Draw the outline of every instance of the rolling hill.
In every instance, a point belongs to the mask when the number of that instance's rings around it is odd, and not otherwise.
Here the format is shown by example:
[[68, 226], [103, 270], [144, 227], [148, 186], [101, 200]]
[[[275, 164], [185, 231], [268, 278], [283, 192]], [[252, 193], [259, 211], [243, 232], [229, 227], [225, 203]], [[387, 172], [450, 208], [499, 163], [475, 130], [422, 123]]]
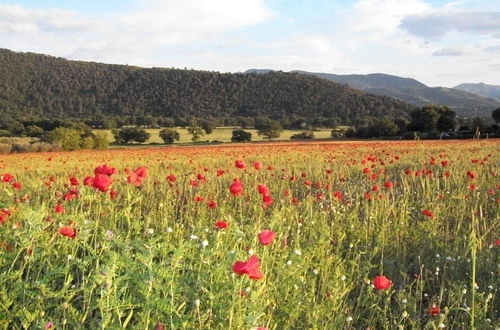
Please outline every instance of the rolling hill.
[[484, 84], [485, 83], [476, 83], [478, 84], [470, 83], [465, 83], [457, 86], [453, 87], [455, 89], [464, 91], [475, 94], [481, 96], [500, 100], [500, 86]]
[[[392, 97], [414, 105], [420, 107], [427, 104], [446, 105], [462, 116], [475, 116], [480, 115], [489, 117], [493, 109], [500, 107], [500, 100], [493, 99], [475, 94], [470, 90], [466, 91], [458, 89], [458, 86], [454, 88], [434, 87], [429, 87], [422, 83], [414, 79], [378, 73], [363, 75], [340, 75], [325, 73], [317, 73], [302, 71], [292, 71], [292, 72], [319, 77], [328, 80], [347, 85], [353, 88], [370, 93]], [[254, 69], [245, 71], [249, 73], [259, 72]], [[263, 70], [264, 73], [269, 71]]]
[[147, 115], [177, 118], [213, 118], [269, 116], [273, 118], [339, 118], [342, 123], [348, 124], [355, 123], [357, 117], [373, 116], [408, 117], [408, 112], [413, 109], [412, 105], [389, 97], [369, 94], [344, 85], [316, 77], [297, 73], [271, 72], [263, 74], [226, 73], [159, 68], [145, 68], [68, 60], [40, 54], [15, 52], [0, 48], [0, 114], [16, 117], [66, 118], [71, 117], [88, 118], [97, 114], [112, 116], [136, 116]]

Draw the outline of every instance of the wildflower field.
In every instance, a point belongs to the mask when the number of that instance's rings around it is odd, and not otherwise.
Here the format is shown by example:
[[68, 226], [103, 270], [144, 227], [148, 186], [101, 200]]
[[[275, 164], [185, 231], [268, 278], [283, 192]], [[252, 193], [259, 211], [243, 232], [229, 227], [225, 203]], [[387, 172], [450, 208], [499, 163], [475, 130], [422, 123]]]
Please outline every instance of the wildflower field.
[[0, 329], [345, 329], [495, 329], [500, 319], [498, 288], [500, 237], [498, 212], [500, 199], [499, 141], [297, 143], [43, 153], [0, 156]]

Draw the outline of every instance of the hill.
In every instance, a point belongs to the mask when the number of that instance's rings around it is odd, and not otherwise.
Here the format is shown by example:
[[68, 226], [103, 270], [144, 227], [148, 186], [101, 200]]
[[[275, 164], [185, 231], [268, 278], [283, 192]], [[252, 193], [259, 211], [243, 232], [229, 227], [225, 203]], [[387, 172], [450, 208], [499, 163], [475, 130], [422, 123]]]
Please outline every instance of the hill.
[[65, 118], [69, 117], [88, 118], [96, 115], [119, 116], [136, 116], [147, 115], [177, 118], [216, 118], [269, 116], [275, 118], [339, 118], [341, 122], [348, 124], [355, 123], [356, 119], [367, 116], [378, 116], [405, 117], [413, 107], [406, 103], [389, 97], [367, 94], [344, 85], [307, 75], [295, 73], [273, 72], [262, 74], [227, 73], [159, 68], [144, 68], [77, 61], [30, 53], [21, 53], [0, 49], [0, 114], [22, 117], [49, 117]]
[[392, 97], [414, 105], [420, 107], [427, 104], [446, 105], [462, 116], [475, 116], [477, 115], [490, 116], [493, 109], [500, 107], [500, 100], [491, 99], [478, 95], [474, 94], [470, 91], [465, 91], [454, 88], [434, 87], [429, 87], [422, 83], [414, 79], [378, 73], [363, 75], [340, 75], [324, 73], [317, 73], [302, 71], [291, 71], [298, 73], [315, 76], [339, 83], [345, 84], [353, 88], [378, 95], [382, 95]]
[[455, 89], [464, 91], [475, 94], [481, 96], [500, 100], [500, 86], [484, 84], [485, 83], [476, 83], [478, 84], [470, 83], [465, 83], [457, 86], [453, 87]]

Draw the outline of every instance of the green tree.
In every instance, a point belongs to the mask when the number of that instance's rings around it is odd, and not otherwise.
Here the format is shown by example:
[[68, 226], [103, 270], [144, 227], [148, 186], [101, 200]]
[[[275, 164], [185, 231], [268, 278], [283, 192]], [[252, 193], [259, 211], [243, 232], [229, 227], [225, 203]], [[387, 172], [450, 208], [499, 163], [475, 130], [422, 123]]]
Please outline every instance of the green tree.
[[187, 127], [187, 131], [192, 135], [192, 141], [195, 142], [199, 141], [200, 137], [205, 135], [205, 131], [199, 126], [196, 124], [191, 124], [191, 125]]
[[116, 142], [120, 144], [124, 144], [132, 142], [144, 143], [149, 139], [150, 135], [143, 129], [135, 127], [126, 127], [128, 128], [123, 128], [119, 130], [113, 130], [112, 132], [114, 136]]
[[280, 136], [283, 129], [279, 122], [276, 121], [266, 117], [261, 117], [256, 120], [255, 127], [257, 129], [258, 133], [259, 136], [263, 136], [265, 139], [269, 140], [278, 138]]
[[94, 135], [94, 143], [93, 148], [96, 149], [107, 149], [109, 146], [109, 142], [106, 134], [104, 133], [98, 133]]
[[210, 134], [212, 133], [214, 128], [215, 128], [216, 124], [214, 121], [210, 120], [204, 120], [200, 122], [200, 123], [201, 128], [205, 131], [206, 134]]
[[436, 126], [437, 130], [442, 131], [454, 131], [457, 125], [456, 114], [455, 112], [446, 107], [440, 107], [438, 113], [439, 113], [439, 117], [437, 121]]
[[175, 141], [179, 141], [180, 138], [180, 134], [175, 130], [171, 128], [164, 128], [166, 129], [162, 129], [159, 133], [160, 138], [164, 141], [165, 144], [170, 144], [174, 143], [174, 139]]
[[411, 130], [420, 131], [426, 131], [428, 132], [436, 130], [436, 125], [440, 116], [439, 111], [439, 107], [432, 105], [428, 105], [416, 110], [410, 112], [411, 120], [408, 128]]
[[235, 129], [237, 130], [233, 130], [232, 133], [231, 142], [250, 142], [252, 139], [252, 133], [250, 132], [245, 131], [242, 129]]
[[46, 136], [46, 141], [50, 143], [54, 143], [59, 145], [64, 150], [76, 150], [80, 149], [81, 145], [81, 132], [75, 129], [62, 127], [59, 127], [49, 132]]
[[500, 108], [496, 108], [492, 113], [492, 117], [496, 123], [500, 123]]

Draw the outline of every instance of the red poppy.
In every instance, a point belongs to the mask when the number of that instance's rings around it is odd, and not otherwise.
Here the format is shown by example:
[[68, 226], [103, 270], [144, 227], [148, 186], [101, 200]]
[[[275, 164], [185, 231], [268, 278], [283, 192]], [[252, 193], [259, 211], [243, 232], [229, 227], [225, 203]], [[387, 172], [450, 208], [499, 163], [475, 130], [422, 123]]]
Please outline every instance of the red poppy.
[[213, 200], [209, 200], [207, 203], [207, 207], [210, 209], [216, 209], [217, 207], [217, 202]]
[[12, 182], [12, 187], [16, 190], [20, 190], [22, 188], [22, 184], [19, 182], [14, 182], [13, 184]]
[[264, 195], [268, 194], [269, 192], [269, 190], [267, 186], [263, 184], [258, 184], [257, 189], [259, 194]]
[[88, 176], [84, 178], [83, 183], [86, 186], [93, 186], [94, 180], [94, 178], [90, 176]]
[[272, 231], [268, 229], [266, 229], [259, 233], [258, 237], [261, 244], [264, 245], [268, 245], [272, 243], [274, 239], [276, 234]]
[[273, 201], [272, 196], [268, 194], [265, 194], [261, 197], [263, 197], [263, 202], [265, 206], [266, 207], [270, 207], [272, 205]]
[[55, 212], [60, 214], [63, 213], [65, 212], [63, 211], [65, 211], [63, 206], [62, 205], [58, 203], [55, 207], [54, 210]]
[[199, 173], [197, 176], [197, 179], [200, 180], [206, 180], [205, 176], [203, 174]]
[[433, 212], [427, 209], [424, 209], [422, 212], [422, 214], [430, 218], [434, 217], [434, 214], [432, 213]]
[[76, 238], [76, 231], [73, 227], [69, 226], [64, 226], [60, 228], [59, 231], [61, 235], [68, 237], [72, 239]]
[[104, 192], [108, 191], [109, 187], [112, 183], [112, 179], [107, 175], [101, 174], [96, 174], [92, 181], [92, 186], [102, 192]]
[[388, 181], [384, 183], [384, 187], [390, 189], [394, 186], [392, 182], [393, 181]]
[[204, 197], [197, 195], [196, 195], [193, 200], [196, 202], [202, 202], [204, 199]]
[[78, 186], [79, 184], [79, 182], [77, 178], [72, 176], [72, 177], [69, 178], [70, 182], [72, 186]]
[[111, 176], [118, 173], [118, 171], [116, 168], [110, 167], [107, 165], [100, 165], [94, 169], [94, 174], [97, 175], [99, 174], [104, 175]]
[[221, 169], [217, 169], [216, 174], [218, 177], [224, 174], [225, 172], [225, 171]]
[[215, 223], [215, 227], [222, 230], [223, 229], [227, 229], [229, 226], [230, 225], [226, 222], [221, 220]]
[[243, 185], [239, 180], [235, 178], [233, 182], [230, 186], [229, 188], [230, 192], [233, 196], [237, 196], [242, 195], [243, 191]]
[[248, 275], [250, 279], [262, 279], [264, 276], [260, 270], [260, 262], [258, 257], [254, 255], [252, 255], [246, 262], [240, 261], [236, 261], [233, 266], [233, 271], [240, 276], [246, 274]]
[[437, 316], [439, 315], [441, 311], [439, 306], [437, 306], [433, 305], [433, 306], [428, 308], [427, 313], [431, 316]]
[[377, 276], [375, 276], [372, 283], [375, 289], [378, 290], [385, 290], [389, 289], [392, 285], [392, 281], [386, 277], [381, 275]]
[[475, 173], [471, 171], [467, 171], [466, 175], [467, 175], [469, 179], [473, 179], [477, 176], [476, 175]]
[[374, 192], [380, 191], [379, 190], [379, 186], [375, 185], [374, 185], [371, 190]]
[[263, 166], [263, 164], [261, 162], [257, 161], [253, 163], [253, 167], [257, 170], [261, 170]]
[[0, 209], [0, 224], [3, 224], [11, 214], [11, 212], [7, 209]]
[[364, 192], [364, 199], [369, 200], [373, 197], [371, 196], [370, 192], [366, 192], [365, 194]]
[[137, 187], [141, 186], [143, 181], [147, 178], [148, 172], [147, 168], [143, 167], [139, 167], [135, 171], [125, 170], [129, 173], [128, 174], [127, 182], [133, 184]]
[[175, 175], [173, 174], [169, 174], [167, 177], [167, 181], [170, 183], [175, 183], [177, 179]]
[[235, 162], [235, 166], [240, 169], [245, 169], [246, 167], [246, 165], [244, 161], [240, 160], [236, 160]]
[[11, 182], [14, 178], [11, 174], [7, 173], [1, 176], [1, 181], [7, 183]]
[[78, 190], [74, 189], [71, 189], [71, 190], [67, 192], [63, 195], [63, 199], [66, 200], [78, 199], [79, 195], [79, 194]]

